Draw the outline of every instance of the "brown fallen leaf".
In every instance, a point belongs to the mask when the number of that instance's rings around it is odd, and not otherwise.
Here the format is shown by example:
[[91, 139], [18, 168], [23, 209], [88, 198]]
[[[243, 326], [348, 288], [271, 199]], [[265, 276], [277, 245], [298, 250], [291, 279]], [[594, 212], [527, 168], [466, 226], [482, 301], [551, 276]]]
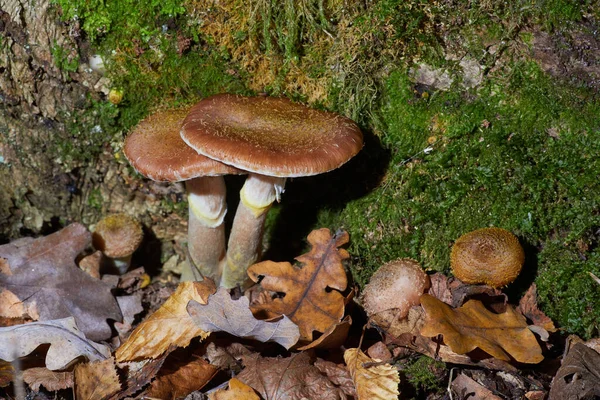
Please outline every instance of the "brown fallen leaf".
[[495, 395], [488, 389], [471, 378], [463, 374], [459, 374], [457, 378], [451, 383], [451, 388], [454, 393], [458, 394], [460, 399], [477, 399], [498, 400], [502, 400], [502, 398]]
[[118, 362], [160, 357], [172, 344], [181, 347], [186, 347], [194, 337], [206, 338], [209, 334], [198, 327], [188, 313], [186, 308], [189, 301], [194, 300], [202, 304], [206, 304], [209, 295], [216, 290], [214, 283], [208, 279], [201, 282], [182, 282], [172, 296], [154, 313], [140, 324], [133, 332], [127, 340], [116, 352], [115, 356]]
[[285, 316], [281, 317], [278, 321], [270, 322], [256, 319], [250, 310], [248, 298], [243, 296], [237, 300], [233, 300], [225, 288], [220, 288], [216, 293], [209, 296], [207, 304], [203, 305], [193, 300], [189, 302], [187, 309], [190, 316], [199, 328], [207, 332], [226, 332], [236, 337], [252, 339], [264, 342], [276, 342], [288, 349], [298, 342], [300, 335], [298, 326]]
[[243, 357], [244, 370], [236, 377], [241, 381], [258, 392], [264, 400], [297, 400], [304, 399], [335, 400], [344, 398], [343, 392], [337, 388], [324, 376], [320, 373], [319, 369], [310, 364], [310, 356], [305, 352], [294, 354], [287, 358], [264, 358], [257, 354]]
[[355, 386], [351, 375], [347, 368], [344, 364], [336, 364], [332, 362], [317, 358], [314, 364], [323, 374], [327, 376], [329, 380], [342, 390], [348, 397], [356, 397], [357, 395]]
[[345, 351], [344, 358], [347, 367], [354, 382], [358, 400], [376, 400], [397, 400], [400, 393], [398, 387], [400, 380], [398, 370], [393, 367], [389, 364], [379, 364], [380, 360], [373, 359], [369, 357], [357, 348], [350, 348]]
[[595, 399], [600, 398], [600, 354], [591, 348], [586, 346], [582, 343], [576, 343], [571, 348], [567, 355], [563, 359], [562, 363], [553, 380], [549, 396], [549, 400], [575, 399]]
[[214, 366], [210, 364], [202, 358], [195, 358], [182, 360], [180, 359], [175, 362], [169, 357], [169, 365], [162, 368], [157, 377], [151, 384], [145, 395], [151, 398], [155, 398], [163, 400], [173, 400], [184, 397], [194, 391], [202, 389], [214, 376], [218, 371], [218, 367]]
[[534, 325], [542, 327], [545, 330], [549, 332], [555, 332], [556, 328], [552, 320], [539, 309], [537, 303], [537, 287], [535, 283], [533, 283], [519, 302], [517, 309], [520, 312], [533, 322]]
[[331, 349], [339, 347], [344, 343], [348, 336], [350, 328], [352, 324], [352, 320], [350, 315], [348, 315], [341, 321], [333, 325], [323, 333], [320, 337], [308, 344], [297, 348], [297, 349], [302, 351], [310, 349]]
[[242, 356], [250, 355], [252, 352], [243, 345], [235, 342], [226, 347], [217, 347], [214, 342], [208, 344], [206, 351], [206, 357], [210, 363], [224, 370], [230, 370], [236, 374], [241, 371], [241, 360]]
[[110, 400], [120, 400], [132, 396], [148, 385], [155, 378], [165, 361], [167, 357], [175, 348], [174, 346], [170, 346], [162, 355], [155, 359], [150, 359], [139, 361], [117, 363], [119, 369], [126, 377], [125, 381], [123, 385], [123, 390], [110, 398]]
[[72, 371], [60, 372], [52, 371], [46, 368], [30, 368], [23, 371], [23, 381], [29, 385], [34, 392], [39, 392], [40, 386], [44, 386], [48, 391], [55, 391], [74, 387], [74, 374]]
[[507, 306], [505, 314], [496, 314], [491, 312], [478, 300], [468, 300], [461, 308], [454, 309], [432, 296], [426, 294], [421, 297], [421, 304], [428, 315], [425, 324], [421, 329], [421, 335], [428, 337], [434, 337], [440, 334], [444, 336], [444, 341], [455, 353], [464, 354], [478, 348], [501, 360], [508, 361], [513, 357], [517, 361], [525, 363], [540, 363], [543, 359], [542, 352], [533, 333], [528, 329], [528, 325], [524, 317], [511, 306]]
[[386, 360], [390, 360], [392, 357], [392, 355], [388, 348], [386, 344], [381, 341], [375, 343], [368, 348], [366, 352], [369, 357], [385, 361]]
[[74, 316], [78, 326], [89, 339], [99, 341], [112, 337], [112, 331], [106, 320], [121, 321], [121, 314], [116, 300], [110, 291], [110, 287], [98, 279], [93, 278], [77, 267], [74, 260], [91, 242], [91, 235], [83, 225], [75, 223], [55, 233], [38, 239], [22, 239], [0, 247], [0, 259], [5, 259], [8, 266], [0, 272], [0, 285], [14, 294], [28, 306], [34, 305], [36, 313], [41, 321], [54, 320]]
[[13, 379], [13, 378], [15, 371], [11, 363], [0, 360], [0, 388], [5, 387], [9, 385]]
[[76, 399], [81, 400], [89, 400], [106, 399], [121, 390], [121, 386], [117, 372], [114, 358], [110, 358], [102, 361], [89, 363], [82, 363], [75, 366], [74, 373]]
[[259, 396], [255, 392], [250, 386], [246, 385], [237, 379], [233, 377], [229, 382], [229, 389], [221, 389], [209, 395], [209, 400], [260, 400]]
[[50, 344], [46, 357], [46, 367], [51, 370], [57, 370], [65, 368], [69, 363], [78, 357], [83, 356], [92, 361], [103, 360], [110, 356], [110, 349], [106, 346], [88, 340], [76, 325], [73, 317], [52, 321], [36, 322], [0, 328], [0, 359], [10, 362], [29, 354], [42, 344]]
[[348, 252], [340, 247], [348, 242], [350, 236], [345, 232], [339, 232], [332, 237], [328, 229], [320, 229], [309, 233], [308, 240], [312, 247], [311, 251], [296, 258], [300, 263], [305, 264], [301, 267], [293, 266], [287, 262], [279, 262], [265, 261], [251, 266], [248, 270], [248, 274], [252, 280], [256, 282], [260, 281], [261, 286], [266, 290], [286, 294], [283, 298], [268, 299], [267, 303], [255, 305], [252, 310], [255, 314], [263, 311], [270, 318], [281, 315], [286, 315], [299, 326], [302, 340], [312, 341], [313, 331], [324, 332], [342, 319], [344, 312], [344, 296], [339, 292], [346, 289], [347, 285], [346, 273], [342, 264], [343, 260], [349, 257]]
[[[35, 304], [24, 303], [13, 293], [6, 289], [0, 288], [0, 315], [3, 319], [14, 320], [25, 320], [29, 321], [34, 320], [38, 320], [39, 318]], [[9, 326], [5, 322], [0, 326]]]

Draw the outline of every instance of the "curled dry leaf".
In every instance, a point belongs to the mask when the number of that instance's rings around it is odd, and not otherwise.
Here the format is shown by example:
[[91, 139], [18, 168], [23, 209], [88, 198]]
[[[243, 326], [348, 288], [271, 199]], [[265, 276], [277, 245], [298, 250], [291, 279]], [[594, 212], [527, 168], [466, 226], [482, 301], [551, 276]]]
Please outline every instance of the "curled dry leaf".
[[432, 296], [426, 294], [421, 297], [421, 303], [427, 315], [426, 323], [421, 329], [421, 335], [428, 337], [432, 337], [442, 334], [445, 342], [455, 353], [464, 354], [478, 348], [501, 360], [508, 361], [512, 358], [522, 363], [540, 363], [543, 359], [541, 349], [534, 335], [529, 329], [525, 318], [512, 307], [508, 305], [505, 314], [496, 314], [491, 312], [478, 300], [468, 300], [461, 308], [454, 309]]
[[274, 322], [269, 322], [256, 319], [250, 310], [248, 298], [243, 296], [237, 300], [233, 300], [225, 288], [221, 288], [214, 294], [209, 296], [207, 305], [203, 305], [192, 300], [187, 307], [188, 313], [199, 328], [207, 332], [217, 332], [222, 331], [241, 338], [247, 338], [265, 342], [276, 342], [288, 349], [298, 342], [300, 335], [298, 326], [285, 316]]
[[109, 285], [90, 276], [76, 266], [74, 260], [91, 242], [91, 235], [82, 224], [74, 223], [55, 233], [38, 239], [24, 238], [0, 247], [0, 259], [5, 259], [5, 266], [0, 269], [0, 286], [13, 293], [30, 308], [34, 304], [35, 312], [41, 321], [54, 320], [73, 316], [81, 329], [90, 340], [106, 340], [112, 336], [112, 331], [106, 320], [121, 321], [121, 314], [117, 302], [111, 293]]
[[72, 371], [60, 372], [52, 371], [46, 368], [29, 368], [23, 372], [23, 381], [29, 385], [34, 392], [38, 392], [41, 385], [50, 391], [55, 391], [74, 387], [74, 375]]
[[343, 320], [333, 325], [328, 329], [318, 338], [312, 342], [304, 346], [298, 348], [298, 350], [319, 349], [331, 349], [339, 347], [346, 341], [352, 322], [351, 316], [347, 315]]
[[186, 347], [192, 339], [199, 336], [204, 340], [209, 334], [198, 327], [188, 313], [186, 308], [189, 301], [194, 300], [202, 304], [206, 304], [209, 295], [215, 292], [214, 283], [208, 279], [201, 282], [182, 282], [172, 296], [154, 313], [137, 327], [123, 345], [116, 352], [116, 359], [120, 362], [148, 358], [155, 358], [161, 355], [172, 345], [180, 347]]
[[556, 328], [552, 320], [539, 309], [537, 303], [537, 287], [535, 283], [533, 283], [519, 302], [517, 309], [520, 312], [533, 322], [533, 324], [540, 327], [549, 332], [555, 332]]
[[329, 378], [329, 380], [341, 389], [345, 395], [352, 397], [356, 397], [357, 395], [355, 386], [351, 375], [347, 368], [344, 364], [338, 364], [318, 358], [314, 364], [319, 370]]
[[328, 229], [320, 229], [309, 233], [308, 240], [312, 247], [310, 252], [295, 258], [304, 265], [300, 267], [294, 266], [287, 262], [279, 262], [265, 261], [249, 267], [248, 274], [253, 281], [259, 282], [263, 288], [272, 292], [285, 293], [284, 298], [276, 298], [261, 304], [254, 305], [252, 310], [255, 314], [264, 312], [270, 318], [282, 315], [286, 315], [299, 326], [302, 340], [312, 340], [313, 331], [324, 332], [332, 326], [340, 321], [344, 313], [344, 296], [339, 292], [346, 289], [347, 285], [346, 273], [342, 264], [343, 260], [349, 257], [348, 252], [340, 247], [348, 242], [350, 236], [345, 232], [340, 232], [332, 237]]
[[254, 389], [266, 400], [297, 400], [304, 399], [335, 400], [344, 398], [343, 392], [332, 384], [326, 377], [322, 375], [316, 367], [310, 364], [310, 357], [307, 353], [303, 352], [294, 354], [287, 358], [264, 358], [257, 354], [243, 357], [244, 369], [236, 378]]
[[377, 363], [382, 360], [371, 359], [358, 348], [353, 348], [345, 350], [344, 357], [347, 367], [354, 382], [358, 400], [388, 400], [396, 400], [400, 394], [398, 388], [400, 380], [398, 371], [389, 364], [385, 364]]
[[37, 322], [0, 328], [0, 359], [10, 362], [18, 358], [29, 354], [42, 344], [50, 344], [46, 357], [46, 367], [51, 370], [57, 370], [65, 368], [69, 363], [80, 356], [85, 356], [89, 361], [103, 360], [110, 356], [110, 349], [106, 346], [92, 342], [77, 328], [73, 317], [53, 321]]
[[549, 400], [575, 399], [595, 399], [600, 398], [600, 354], [591, 348], [581, 343], [575, 343], [570, 350], [562, 362], [562, 364], [553, 380], [549, 396]]
[[221, 389], [209, 395], [209, 400], [260, 400], [259, 396], [257, 396], [254, 390], [249, 386], [243, 383], [239, 380], [233, 377], [229, 382], [229, 389]]
[[454, 393], [458, 394], [458, 398], [462, 399], [466, 399], [470, 398], [475, 399], [502, 400], [502, 398], [495, 395], [488, 389], [471, 378], [463, 374], [459, 374], [457, 378], [451, 383], [451, 388]]
[[155, 359], [150, 359], [139, 361], [118, 363], [118, 367], [126, 376], [122, 391], [116, 395], [110, 398], [110, 400], [114, 400], [123, 399], [133, 395], [138, 392], [147, 385], [155, 378], [165, 361], [167, 357], [175, 348], [174, 346], [170, 346], [162, 355]]
[[206, 356], [211, 364], [216, 366], [224, 370], [231, 370], [237, 374], [241, 369], [241, 363], [238, 363], [238, 360], [241, 360], [242, 356], [246, 356], [251, 354], [251, 351], [247, 349], [244, 345], [235, 342], [226, 347], [217, 347], [214, 342], [208, 344], [206, 351]]
[[107, 399], [121, 390], [121, 386], [117, 372], [114, 358], [110, 358], [102, 361], [89, 363], [77, 364], [74, 370], [76, 399], [81, 400], [86, 400]]
[[156, 380], [153, 381], [146, 393], [147, 397], [165, 400], [173, 400], [187, 396], [190, 393], [202, 389], [214, 376], [218, 371], [218, 367], [212, 365], [200, 358], [196, 358], [182, 362], [170, 363], [161, 370]]

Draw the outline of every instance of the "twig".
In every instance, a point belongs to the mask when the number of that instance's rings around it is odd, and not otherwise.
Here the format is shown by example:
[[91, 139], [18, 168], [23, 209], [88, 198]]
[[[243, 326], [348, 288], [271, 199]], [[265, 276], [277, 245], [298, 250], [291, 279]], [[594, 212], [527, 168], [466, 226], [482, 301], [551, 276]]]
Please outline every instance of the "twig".
[[593, 280], [600, 285], [600, 277], [599, 279], [596, 275], [591, 272], [589, 272], [589, 275], [593, 278], [591, 279], [595, 279]]
[[456, 367], [452, 368], [451, 369], [449, 375], [449, 380], [447, 388], [447, 391], [449, 395], [450, 400], [453, 400], [453, 396], [452, 392], [451, 387], [453, 372], [456, 368]]

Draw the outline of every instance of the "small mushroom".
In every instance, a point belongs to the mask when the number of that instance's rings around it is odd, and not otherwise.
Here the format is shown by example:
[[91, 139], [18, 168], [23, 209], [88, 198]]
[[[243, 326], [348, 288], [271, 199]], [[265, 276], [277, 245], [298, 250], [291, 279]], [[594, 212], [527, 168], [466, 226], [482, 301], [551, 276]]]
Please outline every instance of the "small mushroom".
[[485, 284], [495, 288], [507, 285], [515, 280], [522, 268], [525, 258], [524, 251], [516, 236], [504, 229], [493, 227], [479, 229], [462, 235], [455, 243], [451, 251], [451, 267], [454, 275], [460, 280], [469, 284]]
[[372, 276], [369, 283], [365, 287], [362, 294], [362, 300], [364, 308], [368, 316], [372, 317], [382, 313], [393, 313], [386, 319], [403, 319], [408, 315], [410, 308], [419, 304], [419, 298], [430, 286], [430, 280], [417, 261], [407, 258], [403, 258], [385, 264], [378, 269]]
[[125, 273], [129, 267], [132, 255], [142, 242], [143, 236], [143, 232], [141, 226], [138, 221], [128, 215], [119, 213], [110, 215], [103, 218], [96, 224], [92, 237], [92, 243], [95, 249], [99, 250], [107, 257], [112, 260], [112, 263], [121, 274]]
[[250, 173], [240, 193], [241, 200], [235, 216], [228, 244], [226, 265], [224, 269], [221, 285], [227, 288], [243, 285], [248, 281], [247, 268], [259, 259], [266, 214], [274, 201], [279, 199], [284, 187], [286, 178], [316, 175], [338, 168], [359, 152], [363, 145], [362, 132], [352, 120], [334, 113], [315, 110], [283, 98], [249, 97], [225, 94], [208, 97], [192, 107], [182, 126], [181, 136], [185, 142], [199, 153]]
[[226, 191], [223, 174], [242, 174], [240, 170], [198, 154], [181, 140], [179, 133], [182, 122], [188, 111], [187, 109], [156, 112], [139, 123], [125, 140], [124, 152], [131, 165], [142, 175], [155, 181], [179, 182], [185, 180], [189, 207], [188, 234], [188, 250], [190, 258], [189, 262], [192, 274], [196, 280], [200, 280], [205, 276], [219, 282], [222, 266], [225, 261], [225, 228], [223, 222], [227, 210], [226, 203]]

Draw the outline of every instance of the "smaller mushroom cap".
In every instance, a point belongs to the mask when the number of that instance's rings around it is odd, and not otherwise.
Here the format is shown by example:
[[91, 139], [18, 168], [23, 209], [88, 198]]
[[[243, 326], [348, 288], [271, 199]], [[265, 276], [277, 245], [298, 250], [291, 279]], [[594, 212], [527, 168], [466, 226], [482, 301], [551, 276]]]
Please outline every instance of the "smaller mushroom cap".
[[492, 227], [479, 229], [462, 235], [455, 243], [451, 251], [451, 267], [455, 276], [460, 280], [469, 284], [486, 284], [493, 287], [499, 287], [504, 286], [514, 281], [521, 271], [525, 258], [524, 250], [515, 235], [505, 229]]
[[276, 177], [292, 177], [316, 175], [338, 168], [359, 152], [363, 145], [363, 138], [360, 129], [352, 120], [335, 113], [317, 110], [292, 102], [285, 98], [261, 97], [249, 97], [227, 94], [221, 94], [204, 99], [192, 107], [182, 126], [181, 136], [187, 144], [203, 155], [249, 172]]
[[124, 152], [131, 165], [142, 175], [155, 181], [163, 181], [178, 182], [202, 176], [215, 176], [229, 174], [240, 174], [245, 173], [237, 169], [201, 155], [187, 145], [180, 137], [180, 129], [183, 121], [188, 112], [188, 109], [159, 111], [149, 116], [139, 123], [127, 137], [124, 146]]
[[139, 246], [143, 238], [143, 232], [140, 223], [131, 217], [125, 214], [113, 214], [103, 218], [98, 222], [92, 235], [92, 241], [94, 248], [101, 251], [107, 256], [111, 258], [120, 258], [130, 256]]
[[372, 317], [378, 314], [390, 311], [393, 312], [396, 319], [401, 319], [406, 317], [411, 307], [420, 304], [419, 299], [422, 294], [430, 287], [430, 280], [428, 276], [417, 261], [407, 258], [403, 258], [385, 264], [376, 271], [371, 278], [370, 282], [366, 285], [362, 295], [363, 305], [368, 316]]

